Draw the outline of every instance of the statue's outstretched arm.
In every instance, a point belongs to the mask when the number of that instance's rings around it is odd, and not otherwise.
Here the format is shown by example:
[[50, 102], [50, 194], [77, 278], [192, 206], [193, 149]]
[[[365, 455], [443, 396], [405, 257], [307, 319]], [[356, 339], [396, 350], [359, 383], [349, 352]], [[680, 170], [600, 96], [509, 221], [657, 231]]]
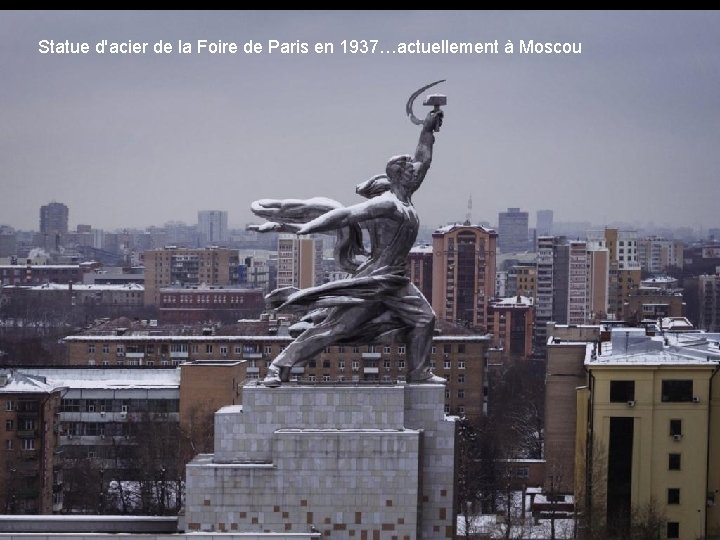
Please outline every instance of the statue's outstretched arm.
[[308, 234], [325, 232], [335, 230], [339, 228], [385, 216], [392, 212], [396, 207], [396, 203], [389, 199], [380, 196], [352, 206], [334, 209], [310, 221], [302, 226], [297, 232], [297, 234]]

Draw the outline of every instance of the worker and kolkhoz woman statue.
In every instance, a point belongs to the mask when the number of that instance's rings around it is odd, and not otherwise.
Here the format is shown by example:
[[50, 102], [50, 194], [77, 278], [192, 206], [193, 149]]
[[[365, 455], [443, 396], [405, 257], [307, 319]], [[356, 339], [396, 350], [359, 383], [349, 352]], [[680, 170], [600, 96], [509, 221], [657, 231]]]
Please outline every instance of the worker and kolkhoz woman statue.
[[[439, 107], [446, 104], [446, 97], [439, 94], [427, 96], [423, 104], [434, 107], [423, 120], [416, 118], [412, 109], [414, 100], [427, 89], [443, 81], [436, 81], [414, 92], [407, 102], [406, 111], [413, 123], [422, 126], [415, 154], [394, 156], [388, 161], [385, 171], [356, 186], [356, 192], [366, 200], [351, 206], [345, 206], [336, 201], [321, 197], [306, 199], [262, 199], [252, 203], [252, 212], [268, 221], [260, 225], [249, 225], [250, 230], [294, 233], [300, 235], [334, 232], [337, 237], [334, 253], [338, 265], [349, 274], [347, 278], [305, 289], [286, 287], [274, 290], [266, 297], [269, 307], [278, 311], [304, 314], [295, 328], [300, 327], [303, 331], [272, 361], [263, 384], [273, 387], [290, 380], [291, 367], [304, 365], [329, 345], [399, 342], [405, 343], [408, 369], [407, 381], [414, 383], [445, 383], [444, 379], [431, 374], [429, 363], [435, 319], [431, 305], [409, 278], [408, 256], [418, 234], [419, 218], [410, 198], [422, 183], [431, 165], [435, 134], [441, 128], [444, 113]], [[369, 238], [369, 251], [363, 246], [363, 229]]]

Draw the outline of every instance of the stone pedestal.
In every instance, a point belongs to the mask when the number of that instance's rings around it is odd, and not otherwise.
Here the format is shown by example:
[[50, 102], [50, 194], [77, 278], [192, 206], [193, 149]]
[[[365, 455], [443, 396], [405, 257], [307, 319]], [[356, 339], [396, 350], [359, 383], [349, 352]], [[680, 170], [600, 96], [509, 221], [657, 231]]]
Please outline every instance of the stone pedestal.
[[444, 416], [444, 385], [409, 384], [393, 386], [348, 385], [328, 386], [285, 385], [280, 387], [249, 386], [243, 387], [243, 405], [221, 408], [215, 416], [215, 454], [199, 455], [187, 467], [185, 523], [188, 531], [307, 532], [314, 528], [331, 538], [384, 539], [402, 540], [452, 538], [454, 530], [453, 496], [455, 423]]

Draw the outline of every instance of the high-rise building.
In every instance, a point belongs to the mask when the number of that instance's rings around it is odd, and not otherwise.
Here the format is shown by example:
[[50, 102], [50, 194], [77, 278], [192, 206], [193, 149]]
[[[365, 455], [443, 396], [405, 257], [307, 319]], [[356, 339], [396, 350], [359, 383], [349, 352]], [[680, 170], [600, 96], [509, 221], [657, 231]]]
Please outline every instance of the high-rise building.
[[608, 307], [608, 317], [622, 320], [626, 315], [626, 308], [628, 297], [636, 291], [640, 284], [641, 270], [638, 258], [637, 237], [635, 231], [625, 231], [613, 228], [606, 228], [602, 231], [590, 231], [587, 236], [595, 246], [607, 248], [609, 260]]
[[684, 243], [678, 240], [670, 240], [661, 238], [651, 237], [637, 240], [637, 258], [642, 270], [646, 270], [652, 274], [658, 274], [666, 272], [671, 267], [682, 269], [684, 260], [683, 262]]
[[68, 208], [64, 203], [52, 202], [41, 207], [40, 212], [40, 232], [47, 235], [56, 233], [65, 234], [68, 232], [68, 224], [69, 212]]
[[598, 246], [591, 242], [587, 242], [588, 283], [588, 322], [597, 323], [607, 318], [608, 306], [609, 282], [609, 253], [606, 248]]
[[423, 294], [429, 302], [432, 298], [433, 253], [432, 246], [423, 245], [413, 247], [409, 254], [410, 278], [411, 280]]
[[500, 212], [498, 216], [498, 251], [501, 253], [523, 252], [528, 250], [529, 246], [528, 235], [528, 212], [521, 212], [519, 208], [508, 208], [507, 212]]
[[237, 274], [239, 262], [238, 250], [217, 247], [196, 249], [180, 248], [170, 246], [160, 249], [144, 251], [145, 279], [145, 305], [158, 305], [160, 289], [168, 287], [189, 287], [201, 285], [235, 285], [239, 282]]
[[227, 211], [215, 210], [198, 211], [198, 230], [200, 237], [200, 241], [203, 246], [221, 243], [227, 241], [228, 234], [227, 229], [227, 221], [228, 215]]
[[299, 238], [295, 235], [281, 234], [278, 238], [277, 281], [277, 287], [289, 287], [306, 288], [322, 284], [323, 280], [323, 248], [321, 239], [309, 238]]
[[552, 236], [540, 236], [538, 240], [535, 315], [535, 349], [536, 357], [540, 358], [544, 356], [547, 333], [546, 327], [547, 323], [553, 320], [553, 282], [554, 262], [553, 255], [556, 238]]
[[487, 313], [489, 303], [495, 296], [496, 262], [496, 244], [498, 235], [494, 230], [475, 225], [464, 225], [454, 224], [436, 230], [433, 234], [433, 261], [432, 306], [438, 319], [473, 327], [488, 328]]
[[537, 236], [548, 236], [553, 234], [553, 210], [538, 210], [536, 214], [536, 232]]
[[12, 257], [16, 255], [17, 249], [16, 233], [10, 226], [0, 225], [0, 257]]
[[63, 236], [68, 233], [68, 224], [69, 212], [68, 208], [64, 203], [52, 202], [40, 208], [40, 233], [41, 237], [40, 241], [43, 247], [48, 250], [58, 250], [63, 243]]
[[720, 332], [720, 274], [714, 275], [702, 275], [698, 277], [699, 309], [699, 320], [698, 324], [699, 328], [711, 332]]

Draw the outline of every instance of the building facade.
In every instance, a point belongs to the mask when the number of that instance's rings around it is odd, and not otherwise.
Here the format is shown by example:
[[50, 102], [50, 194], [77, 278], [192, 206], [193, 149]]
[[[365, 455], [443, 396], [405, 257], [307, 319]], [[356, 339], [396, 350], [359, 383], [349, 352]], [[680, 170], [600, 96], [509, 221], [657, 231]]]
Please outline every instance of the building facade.
[[532, 355], [533, 348], [534, 312], [534, 302], [532, 298], [518, 295], [513, 297], [499, 299], [492, 302], [489, 307], [489, 332], [493, 337], [493, 346], [502, 349], [502, 356], [504, 360], [528, 360]]
[[323, 247], [321, 239], [309, 238], [300, 238], [295, 235], [281, 234], [278, 238], [277, 279], [277, 288], [286, 287], [307, 288], [318, 285], [323, 284]]
[[409, 275], [411, 280], [422, 293], [429, 302], [432, 298], [433, 262], [433, 250], [432, 246], [416, 246], [412, 248], [409, 254]]
[[61, 498], [57, 495], [61, 481], [61, 475], [56, 458], [56, 442], [58, 430], [57, 413], [64, 388], [50, 384], [44, 378], [19, 373], [9, 370], [1, 370], [0, 378], [0, 420], [4, 425], [0, 455], [0, 507], [4, 514], [49, 514], [60, 508]]
[[663, 343], [663, 337], [629, 336], [623, 328], [613, 331], [612, 351], [599, 354], [589, 350], [585, 362], [588, 373], [588, 384], [578, 392], [578, 425], [588, 429], [578, 429], [578, 455], [584, 456], [577, 479], [580, 484], [576, 490], [587, 506], [605, 520], [610, 530], [621, 533], [629, 529], [634, 512], [653, 502], [658, 514], [664, 517], [664, 538], [675, 539], [716, 538], [720, 530], [720, 513], [715, 505], [720, 489], [718, 458], [719, 447], [717, 371], [720, 364], [720, 352], [712, 337], [706, 340], [702, 335], [692, 334]]
[[42, 242], [41, 246], [50, 251], [57, 251], [63, 244], [63, 238], [68, 232], [68, 224], [69, 212], [68, 208], [64, 203], [52, 202], [40, 208], [39, 227]]
[[158, 305], [160, 300], [160, 289], [172, 286], [183, 287], [187, 286], [210, 285], [228, 286], [237, 284], [239, 259], [237, 250], [216, 247], [197, 249], [179, 248], [171, 246], [160, 249], [144, 251], [145, 279], [145, 305]]
[[698, 277], [699, 311], [699, 327], [710, 332], [720, 332], [720, 274], [714, 275], [702, 275]]
[[217, 210], [204, 210], [198, 212], [198, 223], [197, 230], [199, 234], [200, 240], [202, 246], [215, 245], [228, 241], [228, 229], [227, 227], [228, 215], [227, 211]]
[[536, 232], [537, 236], [548, 236], [553, 234], [553, 210], [538, 210], [536, 214]]
[[49, 283], [58, 283], [62, 284], [73, 283], [82, 283], [84, 274], [93, 270], [91, 265], [54, 265], [18, 264], [16, 265], [0, 265], [0, 283], [3, 285], [39, 285]]
[[519, 208], [508, 208], [506, 212], [500, 212], [498, 215], [498, 251], [501, 253], [524, 252], [529, 250], [529, 225], [527, 212], [521, 212]]
[[206, 287], [192, 288], [164, 288], [160, 290], [159, 314], [161, 321], [171, 323], [195, 323], [205, 321], [233, 322], [239, 319], [251, 319], [258, 318], [265, 309], [264, 291], [257, 289], [247, 289], [216, 287]]

